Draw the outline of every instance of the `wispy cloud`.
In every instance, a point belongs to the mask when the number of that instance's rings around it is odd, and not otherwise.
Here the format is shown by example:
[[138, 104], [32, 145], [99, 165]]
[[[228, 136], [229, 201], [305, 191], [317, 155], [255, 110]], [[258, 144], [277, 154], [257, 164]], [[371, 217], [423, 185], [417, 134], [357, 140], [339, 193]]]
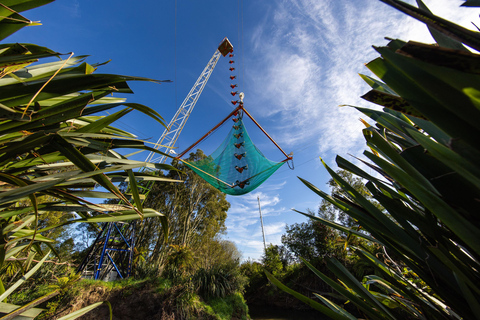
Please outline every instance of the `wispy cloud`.
[[68, 10], [69, 10], [71, 17], [76, 18], [80, 18], [81, 16], [80, 4], [78, 0], [75, 0], [71, 2]]
[[280, 235], [284, 232], [285, 228], [285, 223], [283, 222], [275, 222], [277, 223], [267, 224], [264, 226], [265, 232], [267, 235], [274, 236], [278, 236], [280, 233]]
[[[320, 154], [356, 152], [363, 148], [361, 131], [362, 125], [358, 120], [359, 113], [351, 108], [338, 108], [340, 104], [367, 105], [359, 97], [368, 90], [368, 86], [359, 78], [358, 73], [370, 73], [363, 65], [377, 56], [371, 45], [382, 45], [386, 43], [384, 36], [433, 42], [424, 25], [378, 1], [317, 0], [299, 0], [295, 1], [275, 1], [268, 10], [268, 14], [262, 22], [257, 25], [251, 39], [254, 59], [247, 64], [251, 66], [246, 72], [256, 96], [258, 112], [265, 117], [276, 117], [280, 131], [276, 134], [285, 145], [300, 145], [312, 139], [318, 139], [318, 149]], [[460, 18], [464, 21], [465, 17], [460, 15], [454, 16], [450, 13], [451, 19]], [[453, 7], [443, 0], [444, 7]], [[448, 10], [438, 10], [440, 15]]]
[[278, 120], [282, 127], [288, 125], [281, 139], [286, 145], [301, 144], [315, 137], [319, 140], [319, 151], [324, 152], [331, 151], [337, 153], [345, 152], [357, 146], [361, 135], [361, 125], [350, 108], [337, 108], [338, 105], [355, 101], [362, 91], [362, 84], [357, 74], [366, 60], [364, 52], [369, 49], [372, 42], [358, 35], [364, 34], [373, 40], [382, 39], [381, 30], [385, 29], [378, 26], [378, 10], [363, 3], [356, 3], [341, 1], [281, 1], [271, 15], [270, 19], [259, 25], [252, 40], [257, 53], [263, 57], [260, 62], [267, 72], [257, 73], [253, 70], [260, 70], [254, 66], [250, 74], [257, 89], [256, 93], [262, 101], [262, 116], [278, 116]]
[[279, 215], [289, 210], [281, 206], [280, 199], [278, 194], [271, 194], [260, 191], [256, 191], [241, 197], [229, 197], [231, 207], [228, 213], [227, 227], [229, 238], [236, 243], [238, 248], [244, 253], [244, 258], [250, 257], [257, 259], [263, 252], [263, 240], [258, 202], [258, 198], [260, 198], [261, 211], [264, 221], [264, 227], [266, 238], [268, 243], [280, 244], [280, 239], [285, 227], [285, 222], [276, 220]]

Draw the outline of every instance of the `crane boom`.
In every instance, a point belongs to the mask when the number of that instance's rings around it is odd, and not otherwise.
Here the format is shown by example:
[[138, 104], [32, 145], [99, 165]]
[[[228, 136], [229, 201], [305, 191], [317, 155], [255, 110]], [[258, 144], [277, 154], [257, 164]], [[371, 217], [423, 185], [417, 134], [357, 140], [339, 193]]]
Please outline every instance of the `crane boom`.
[[[103, 279], [109, 279], [122, 278], [130, 276], [133, 259], [133, 252], [135, 245], [135, 230], [134, 223], [121, 228], [118, 222], [110, 222], [105, 224], [94, 242], [91, 246], [89, 252], [77, 270], [84, 278]], [[224, 38], [205, 68], [199, 77], [166, 129], [156, 143], [154, 148], [168, 154], [172, 149], [182, 130], [221, 55], [225, 56], [234, 49], [227, 38]], [[146, 162], [160, 163], [165, 163], [166, 156], [158, 156], [158, 153], [151, 152], [146, 159]], [[154, 181], [148, 181], [145, 186], [139, 186], [141, 194], [146, 198], [151, 190]], [[120, 242], [115, 242], [118, 238]]]
[[[154, 147], [156, 149], [165, 153], [169, 154], [173, 148], [176, 142], [200, 96], [221, 55], [225, 56], [234, 49], [227, 37], [225, 38], [218, 47], [217, 49], [195, 83], [165, 130], [158, 140]], [[167, 157], [154, 152], [151, 152], [147, 157], [145, 161], [155, 163], [165, 163]]]

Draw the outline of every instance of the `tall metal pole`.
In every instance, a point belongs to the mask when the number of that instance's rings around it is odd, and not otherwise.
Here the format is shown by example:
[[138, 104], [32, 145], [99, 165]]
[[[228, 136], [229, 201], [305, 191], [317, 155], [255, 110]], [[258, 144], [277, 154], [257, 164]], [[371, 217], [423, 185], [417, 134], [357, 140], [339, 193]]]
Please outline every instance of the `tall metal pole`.
[[264, 229], [263, 220], [262, 216], [260, 203], [259, 196], [257, 196], [258, 203], [260, 216], [261, 226], [262, 230], [263, 240], [265, 252], [266, 252], [266, 245]]

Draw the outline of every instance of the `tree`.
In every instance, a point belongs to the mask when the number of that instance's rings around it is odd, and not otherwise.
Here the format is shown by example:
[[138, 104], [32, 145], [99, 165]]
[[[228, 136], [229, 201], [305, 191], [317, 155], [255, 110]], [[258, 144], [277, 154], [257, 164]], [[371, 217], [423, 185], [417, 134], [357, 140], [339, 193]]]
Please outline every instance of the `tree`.
[[214, 238], [205, 238], [196, 249], [196, 263], [199, 268], [207, 269], [215, 266], [233, 268], [239, 265], [241, 257], [241, 253], [233, 242], [222, 239], [218, 236]]
[[327, 256], [335, 256], [339, 257], [341, 254], [341, 249], [337, 246], [338, 235], [335, 231], [329, 228], [317, 221], [310, 219], [306, 222], [300, 223], [296, 223], [286, 226], [286, 233], [282, 235], [281, 242], [293, 255], [296, 261], [300, 261], [301, 257], [311, 262], [322, 259]]
[[[205, 242], [212, 241], [218, 235], [225, 231], [225, 221], [230, 204], [226, 200], [226, 195], [213, 187], [179, 161], [175, 161], [171, 164], [176, 168], [169, 171], [163, 176], [170, 179], [184, 181], [180, 183], [154, 183], [144, 205], [154, 208], [158, 211], [165, 213], [169, 221], [168, 227], [169, 243], [192, 248], [200, 248]], [[169, 251], [168, 245], [165, 241], [163, 235], [165, 231], [158, 220], [151, 219], [145, 222], [139, 231], [137, 242], [140, 246], [147, 246], [151, 251], [149, 261], [161, 268]], [[194, 161], [206, 157], [200, 149], [191, 154], [187, 160]]]
[[[318, 212], [319, 216], [321, 216], [325, 218], [333, 221], [337, 221], [343, 225], [347, 227], [353, 227], [356, 223], [350, 216], [343, 211], [339, 209], [326, 200], [322, 199]], [[351, 185], [356, 190], [366, 197], [370, 197], [370, 192], [369, 192], [361, 178], [355, 176], [349, 171], [340, 169], [335, 172]], [[338, 198], [351, 198], [334, 180], [335, 179], [330, 179], [327, 184], [330, 188], [330, 192], [331, 196]]]
[[266, 270], [275, 275], [280, 274], [283, 270], [285, 266], [284, 265], [284, 261], [282, 261], [281, 255], [281, 251], [280, 246], [271, 244], [269, 244], [266, 249], [264, 254], [261, 259], [262, 262], [265, 269]]

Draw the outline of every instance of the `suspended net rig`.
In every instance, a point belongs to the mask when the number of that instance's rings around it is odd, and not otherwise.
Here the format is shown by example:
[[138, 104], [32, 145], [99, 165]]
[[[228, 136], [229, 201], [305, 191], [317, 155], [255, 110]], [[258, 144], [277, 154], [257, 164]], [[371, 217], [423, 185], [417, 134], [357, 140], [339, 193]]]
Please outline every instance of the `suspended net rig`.
[[[238, 96], [239, 100], [232, 100], [231, 102], [234, 106], [239, 105], [229, 115], [197, 141], [175, 158], [181, 161], [206, 181], [213, 186], [222, 192], [231, 195], [242, 195], [250, 192], [257, 188], [285, 163], [292, 160], [292, 153], [288, 155], [281, 148], [258, 123], [244, 107], [244, 94], [237, 91], [231, 91], [232, 96]], [[232, 127], [226, 138], [215, 151], [206, 158], [195, 161], [189, 161], [183, 160], [180, 158], [213, 133], [218, 128], [227, 122], [230, 118], [233, 122]], [[267, 159], [252, 141], [247, 131], [243, 121], [244, 115], [247, 115], [258, 127], [286, 157], [283, 161], [277, 162]], [[233, 59], [233, 46], [228, 56]], [[230, 86], [233, 90], [237, 88], [237, 84], [231, 84]], [[236, 75], [230, 75], [231, 80], [236, 79]], [[233, 72], [236, 69], [232, 66], [228, 69]], [[229, 60], [230, 65], [234, 64], [234, 60]]]

